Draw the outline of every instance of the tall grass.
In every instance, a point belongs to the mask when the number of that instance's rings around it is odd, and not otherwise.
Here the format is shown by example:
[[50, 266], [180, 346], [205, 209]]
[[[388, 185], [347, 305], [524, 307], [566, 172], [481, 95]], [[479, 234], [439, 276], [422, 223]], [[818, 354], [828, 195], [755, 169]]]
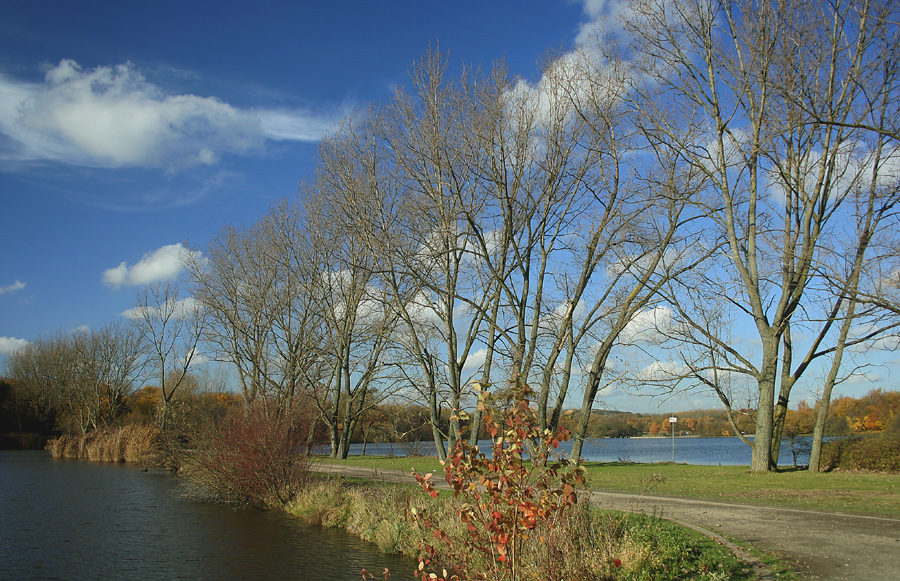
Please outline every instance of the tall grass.
[[[752, 579], [752, 573], [731, 554], [711, 541], [656, 518], [598, 511], [583, 503], [546, 530], [535, 530], [523, 545], [523, 562], [526, 567], [520, 578], [567, 580], [572, 579], [626, 580], [683, 579], [713, 580], [722, 579]], [[328, 527], [341, 527], [367, 541], [375, 543], [384, 552], [404, 554], [415, 558], [423, 555], [423, 543], [437, 543], [430, 531], [421, 526], [423, 519], [441, 523], [450, 538], [468, 534], [466, 527], [458, 518], [458, 500], [442, 495], [435, 500], [413, 487], [380, 483], [350, 484], [338, 478], [323, 478], [312, 482], [285, 507], [286, 511], [310, 524]], [[403, 577], [405, 572], [394, 572], [394, 576]]]
[[47, 447], [55, 458], [81, 459], [99, 462], [119, 462], [142, 463], [148, 465], [155, 465], [160, 461], [161, 437], [159, 430], [155, 427], [138, 424], [130, 424], [116, 428], [106, 428], [94, 430], [83, 436], [65, 435], [48, 442]]

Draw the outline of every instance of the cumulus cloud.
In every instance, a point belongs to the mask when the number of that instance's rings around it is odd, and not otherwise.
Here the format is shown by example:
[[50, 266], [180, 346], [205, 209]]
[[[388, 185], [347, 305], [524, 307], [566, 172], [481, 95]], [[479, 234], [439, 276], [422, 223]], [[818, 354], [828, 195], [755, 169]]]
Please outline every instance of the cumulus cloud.
[[0, 74], [0, 158], [9, 161], [49, 160], [90, 167], [159, 167], [174, 169], [195, 165], [210, 165], [218, 162], [222, 153], [246, 154], [262, 150], [266, 140], [316, 141], [338, 118], [338, 114], [316, 115], [306, 111], [282, 110], [252, 110], [237, 108], [217, 98], [189, 94], [169, 95], [152, 83], [131, 63], [84, 69], [76, 61], [66, 59], [47, 72], [43, 83], [25, 83]]
[[583, 8], [588, 20], [580, 25], [578, 34], [575, 39], [576, 45], [584, 45], [592, 42], [602, 31], [610, 32], [612, 28], [618, 25], [618, 21], [632, 11], [630, 3], [624, 0], [582, 0]]
[[639, 370], [635, 375], [636, 380], [650, 382], [663, 382], [672, 381], [688, 373], [689, 369], [681, 363], [672, 361], [656, 361]]
[[487, 352], [487, 348], [480, 348], [469, 353], [463, 369], [463, 375], [465, 378], [474, 377], [482, 368], [486, 359]]
[[13, 284], [2, 287], [0, 287], [0, 295], [9, 294], [24, 289], [26, 285], [17, 279]]
[[161, 281], [174, 280], [178, 275], [183, 267], [183, 260], [188, 257], [195, 259], [201, 259], [201, 251], [188, 251], [181, 243], [164, 246], [144, 255], [140, 261], [130, 267], [124, 260], [116, 267], [108, 269], [103, 273], [102, 278], [103, 283], [115, 289], [125, 286], [139, 286]]
[[0, 354], [9, 354], [28, 345], [28, 341], [12, 337], [0, 337]]
[[621, 341], [627, 344], [642, 341], [652, 341], [658, 338], [660, 332], [670, 330], [673, 324], [673, 313], [672, 309], [663, 305], [637, 312], [621, 333]]

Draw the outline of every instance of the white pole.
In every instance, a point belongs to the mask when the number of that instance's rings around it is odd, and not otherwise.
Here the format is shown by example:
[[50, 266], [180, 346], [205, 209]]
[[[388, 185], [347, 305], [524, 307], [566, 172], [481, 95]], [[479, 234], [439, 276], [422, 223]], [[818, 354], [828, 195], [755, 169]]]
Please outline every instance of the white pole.
[[672, 462], [674, 465], [675, 461], [675, 423], [673, 422], [671, 423], [672, 429]]
[[669, 421], [671, 425], [672, 433], [672, 463], [675, 464], [675, 424], [677, 421], [677, 417], [669, 417]]

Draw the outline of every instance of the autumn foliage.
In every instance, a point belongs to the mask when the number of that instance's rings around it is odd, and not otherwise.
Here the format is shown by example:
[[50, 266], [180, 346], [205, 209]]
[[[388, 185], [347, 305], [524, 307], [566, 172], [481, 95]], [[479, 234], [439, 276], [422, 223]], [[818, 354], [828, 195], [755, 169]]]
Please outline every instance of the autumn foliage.
[[[432, 531], [433, 542], [425, 545], [417, 574], [422, 579], [483, 579], [500, 580], [521, 578], [527, 553], [530, 568], [547, 562], [552, 556], [535, 554], [535, 548], [551, 549], [557, 540], [559, 520], [578, 503], [577, 487], [584, 487], [584, 476], [579, 468], [571, 466], [567, 460], [553, 457], [553, 451], [571, 436], [567, 430], [539, 432], [535, 411], [529, 405], [530, 389], [522, 387], [512, 404], [499, 411], [488, 393], [483, 393], [479, 403], [487, 431], [494, 442], [490, 458], [466, 442], [460, 442], [445, 463], [445, 478], [457, 500], [456, 516], [465, 525], [464, 534], [453, 534], [454, 527], [430, 520], [424, 513], [412, 515], [426, 528]], [[431, 474], [414, 474], [417, 481], [433, 498], [438, 496]], [[534, 448], [529, 462], [527, 445]], [[440, 565], [440, 574], [428, 571]], [[545, 571], [540, 578], [553, 578]]]

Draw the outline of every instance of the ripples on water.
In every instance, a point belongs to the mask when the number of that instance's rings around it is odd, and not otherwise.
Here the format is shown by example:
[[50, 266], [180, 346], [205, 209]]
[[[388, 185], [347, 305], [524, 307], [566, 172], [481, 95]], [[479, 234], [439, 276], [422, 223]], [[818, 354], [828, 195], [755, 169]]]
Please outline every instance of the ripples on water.
[[380, 553], [376, 547], [338, 530], [305, 526], [282, 512], [235, 508], [183, 499], [173, 493], [176, 482], [165, 472], [143, 472], [139, 467], [52, 459], [46, 452], [22, 451], [0, 453], [0, 579], [293, 579], [308, 580], [357, 579], [363, 566], [377, 572], [388, 566], [393, 571], [392, 578], [403, 578], [414, 566], [413, 561]]

